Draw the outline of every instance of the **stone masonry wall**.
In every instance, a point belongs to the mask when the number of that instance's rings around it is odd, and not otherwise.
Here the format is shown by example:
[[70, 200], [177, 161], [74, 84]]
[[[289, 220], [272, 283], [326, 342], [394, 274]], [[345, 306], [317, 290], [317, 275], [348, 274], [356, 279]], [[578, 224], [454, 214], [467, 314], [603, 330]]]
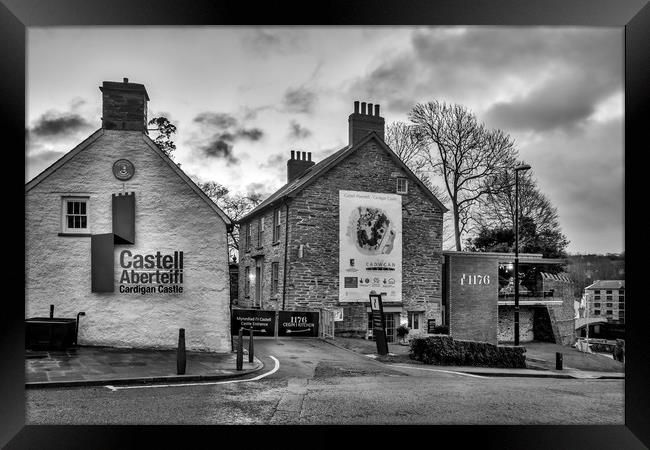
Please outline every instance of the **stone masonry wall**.
[[[339, 306], [339, 190], [396, 193], [396, 176], [406, 176], [394, 161], [375, 141], [371, 140], [299, 193], [291, 202], [289, 208], [289, 259], [287, 295], [287, 309], [307, 309]], [[403, 194], [402, 223], [403, 236], [402, 265], [402, 294], [404, 311], [425, 311], [425, 324], [427, 318], [435, 318], [440, 322], [438, 305], [441, 301], [441, 283], [442, 213], [428, 196], [410, 179], [407, 194]], [[336, 323], [336, 332], [365, 335], [367, 327], [366, 303], [351, 304], [342, 302], [344, 309], [344, 321]], [[299, 247], [304, 245], [303, 256], [299, 259]]]
[[[284, 271], [284, 241], [286, 233], [286, 209], [284, 205], [277, 206], [280, 211], [279, 219], [280, 227], [280, 239], [274, 242], [273, 237], [273, 212], [276, 208], [267, 209], [262, 215], [263, 221], [262, 244], [258, 246], [257, 235], [259, 223], [255, 216], [250, 223], [251, 229], [251, 241], [250, 250], [245, 249], [245, 225], [241, 224], [240, 237], [239, 293], [238, 307], [243, 308], [259, 307], [260, 303], [255, 297], [255, 284], [259, 280], [250, 280], [250, 293], [245, 295], [245, 267], [250, 267], [250, 274], [255, 272], [256, 258], [263, 258], [263, 267], [261, 308], [279, 310], [282, 306], [282, 295]], [[273, 262], [278, 262], [278, 289], [276, 294], [272, 294], [272, 266]]]
[[[25, 279], [26, 317], [48, 316], [50, 303], [55, 305], [55, 317], [75, 317], [80, 310], [87, 314], [80, 319], [79, 344], [124, 347], [145, 347], [176, 348], [179, 328], [186, 328], [186, 348], [194, 350], [230, 351], [229, 282], [225, 223], [156, 152], [147, 145], [141, 132], [104, 130], [104, 135], [65, 164], [27, 193], [25, 198], [26, 216]], [[91, 293], [91, 237], [59, 236], [62, 225], [62, 196], [89, 196], [90, 234], [110, 233], [112, 229], [111, 194], [122, 192], [123, 183], [112, 175], [113, 162], [121, 158], [128, 158], [135, 166], [135, 176], [124, 183], [126, 192], [135, 192], [135, 245], [115, 246], [115, 293]], [[125, 248], [141, 254], [182, 250], [184, 254], [184, 292], [176, 294], [140, 294], [119, 292], [119, 252]]]
[[[514, 342], [514, 306], [507, 305], [503, 305], [498, 307], [498, 342], [510, 343]], [[532, 342], [534, 339], [534, 308], [529, 306], [520, 306], [519, 311], [520, 343], [527, 342]]]
[[498, 312], [498, 258], [468, 253], [467, 255], [457, 254], [446, 255], [448, 265], [447, 273], [448, 277], [449, 321], [450, 335], [456, 339], [480, 341], [497, 344]]
[[575, 328], [574, 292], [574, 288], [573, 283], [558, 280], [544, 279], [544, 290], [554, 290], [553, 299], [562, 299], [562, 305], [552, 305], [548, 306], [549, 312], [553, 326], [553, 330], [556, 335], [556, 342], [565, 345], [572, 345], [575, 341], [576, 337]]

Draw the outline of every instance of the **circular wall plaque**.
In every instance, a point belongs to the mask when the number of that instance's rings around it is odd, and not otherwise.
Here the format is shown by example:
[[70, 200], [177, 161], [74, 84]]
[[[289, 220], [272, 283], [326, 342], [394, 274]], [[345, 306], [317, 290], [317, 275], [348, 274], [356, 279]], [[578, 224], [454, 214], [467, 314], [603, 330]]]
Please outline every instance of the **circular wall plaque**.
[[133, 164], [129, 160], [125, 159], [120, 159], [114, 163], [113, 168], [113, 173], [116, 178], [122, 181], [125, 181], [131, 178], [134, 174], [135, 169]]

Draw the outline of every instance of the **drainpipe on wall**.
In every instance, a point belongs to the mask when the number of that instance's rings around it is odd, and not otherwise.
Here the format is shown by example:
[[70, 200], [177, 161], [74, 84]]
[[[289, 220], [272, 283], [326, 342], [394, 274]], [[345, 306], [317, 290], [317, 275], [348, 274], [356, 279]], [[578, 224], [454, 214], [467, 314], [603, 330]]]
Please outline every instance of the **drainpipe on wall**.
[[287, 270], [287, 258], [288, 246], [289, 216], [288, 214], [289, 210], [289, 206], [288, 202], [285, 202], [285, 239], [284, 252], [283, 285], [282, 310], [285, 311], [286, 292]]

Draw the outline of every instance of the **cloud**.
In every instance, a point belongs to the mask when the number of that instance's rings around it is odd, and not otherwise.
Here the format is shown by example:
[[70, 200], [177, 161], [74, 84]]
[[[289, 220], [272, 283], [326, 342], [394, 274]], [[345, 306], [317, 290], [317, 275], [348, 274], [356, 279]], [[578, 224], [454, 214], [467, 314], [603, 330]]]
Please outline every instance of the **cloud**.
[[213, 112], [208, 111], [201, 113], [194, 117], [193, 122], [202, 125], [200, 129], [200, 133], [210, 132], [209, 139], [201, 138], [195, 138], [190, 141], [189, 144], [199, 149], [202, 155], [211, 158], [221, 159], [225, 160], [227, 165], [234, 165], [239, 163], [244, 155], [235, 156], [234, 151], [234, 144], [241, 140], [245, 140], [253, 142], [258, 141], [264, 138], [265, 132], [261, 129], [257, 127], [247, 127], [243, 126], [238, 118], [231, 114], [227, 113]]
[[268, 57], [271, 53], [284, 54], [289, 54], [304, 50], [308, 37], [307, 33], [301, 30], [291, 29], [257, 28], [249, 33], [245, 34], [242, 42], [245, 47], [261, 56]]
[[305, 87], [299, 87], [297, 88], [288, 88], [285, 92], [283, 99], [283, 104], [286, 110], [287, 111], [293, 113], [312, 113], [317, 97], [315, 92]]
[[56, 137], [69, 135], [90, 127], [91, 125], [88, 121], [77, 113], [67, 112], [59, 112], [51, 110], [46, 112], [39, 117], [31, 128], [30, 133], [39, 137]]
[[463, 104], [478, 112], [487, 111], [491, 120], [507, 129], [511, 126], [536, 131], [577, 126], [592, 115], [600, 102], [622, 88], [623, 72], [623, 33], [615, 29], [480, 27], [456, 28], [437, 28], [420, 28], [412, 33], [410, 48], [387, 55], [370, 67], [367, 73], [344, 86], [350, 97], [382, 104], [396, 113], [406, 113], [415, 103], [436, 100]]
[[233, 116], [227, 113], [203, 112], [196, 116], [193, 120], [194, 122], [206, 125], [211, 125], [220, 128], [228, 128], [236, 126], [238, 123], [237, 119]]
[[233, 146], [219, 136], [217, 136], [201, 147], [201, 150], [204, 155], [208, 157], [220, 159], [224, 159], [227, 165], [237, 164], [240, 161], [232, 154]]
[[43, 171], [53, 163], [65, 155], [65, 151], [46, 150], [41, 152], [35, 153], [31, 152], [25, 156], [25, 163], [29, 173], [28, 179], [32, 178]]
[[289, 134], [290, 138], [295, 139], [303, 139], [308, 137], [312, 135], [312, 131], [304, 127], [294, 120], [291, 120], [289, 127], [290, 129]]

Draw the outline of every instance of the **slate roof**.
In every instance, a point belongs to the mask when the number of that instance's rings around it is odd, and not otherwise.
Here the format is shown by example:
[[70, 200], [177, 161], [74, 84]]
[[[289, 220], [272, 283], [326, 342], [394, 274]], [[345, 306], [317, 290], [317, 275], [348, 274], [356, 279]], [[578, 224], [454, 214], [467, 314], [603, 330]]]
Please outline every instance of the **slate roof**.
[[372, 139], [376, 140], [380, 147], [389, 153], [400, 167], [413, 179], [444, 213], [449, 211], [422, 182], [401, 160], [385, 143], [375, 132], [371, 132], [363, 139], [353, 146], [348, 145], [342, 148], [308, 169], [296, 179], [291, 182], [286, 184], [272, 194], [250, 212], [238, 221], [240, 223], [246, 222], [251, 218], [269, 207], [287, 197], [293, 196], [312, 183], [322, 175], [342, 161], [351, 154]]
[[599, 289], [611, 290], [612, 289], [625, 289], [625, 280], [596, 280], [595, 282], [585, 288], [585, 290], [588, 289], [592, 290]]

